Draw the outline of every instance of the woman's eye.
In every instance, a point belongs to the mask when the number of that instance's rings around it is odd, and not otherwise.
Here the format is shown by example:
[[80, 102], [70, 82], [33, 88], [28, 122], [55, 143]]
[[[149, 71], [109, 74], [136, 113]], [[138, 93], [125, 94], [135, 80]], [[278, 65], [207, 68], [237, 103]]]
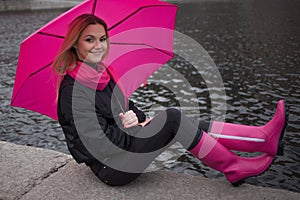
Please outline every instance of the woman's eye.
[[100, 37], [100, 42], [104, 42], [108, 39], [105, 37], [101, 38]]
[[95, 41], [91, 38], [87, 38], [86, 41], [88, 42], [92, 42]]

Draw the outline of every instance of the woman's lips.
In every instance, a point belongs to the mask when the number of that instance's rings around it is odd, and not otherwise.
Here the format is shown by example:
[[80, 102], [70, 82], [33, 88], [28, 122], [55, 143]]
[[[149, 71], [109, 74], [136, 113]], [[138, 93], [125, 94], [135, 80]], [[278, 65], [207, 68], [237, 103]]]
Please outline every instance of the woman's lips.
[[92, 54], [98, 56], [103, 54], [105, 52], [103, 51], [98, 51], [96, 52], [89, 52]]

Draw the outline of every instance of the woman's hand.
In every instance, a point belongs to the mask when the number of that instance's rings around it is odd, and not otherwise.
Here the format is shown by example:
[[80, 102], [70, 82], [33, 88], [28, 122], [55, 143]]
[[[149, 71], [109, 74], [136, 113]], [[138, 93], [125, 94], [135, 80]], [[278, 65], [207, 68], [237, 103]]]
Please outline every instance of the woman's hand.
[[129, 128], [135, 126], [139, 125], [138, 124], [138, 119], [135, 113], [131, 110], [128, 111], [124, 113], [120, 113], [119, 116], [121, 120], [124, 127], [125, 128]]

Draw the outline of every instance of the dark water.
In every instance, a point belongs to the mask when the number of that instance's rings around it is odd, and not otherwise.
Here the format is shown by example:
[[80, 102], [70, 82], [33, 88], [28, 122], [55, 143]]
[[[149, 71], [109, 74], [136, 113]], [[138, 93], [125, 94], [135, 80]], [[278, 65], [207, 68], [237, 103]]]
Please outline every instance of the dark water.
[[[257, 178], [250, 178], [246, 181], [251, 184], [269, 187], [286, 189], [300, 192], [300, 69], [300, 2], [296, 0], [291, 1], [287, 0], [257, 1], [217, 1], [179, 4], [177, 20], [177, 31], [188, 35], [204, 47], [215, 62], [222, 76], [227, 96], [227, 108], [226, 121], [237, 123], [256, 125], [262, 125], [272, 118], [276, 104], [278, 99], [285, 99], [289, 114], [289, 123], [284, 140], [286, 145], [284, 156], [277, 157], [268, 171]], [[9, 106], [11, 97], [20, 42], [31, 33], [56, 16], [63, 12], [63, 10], [48, 11], [4, 12], [0, 14], [1, 27], [0, 32], [0, 68], [1, 72], [0, 93], [1, 106], [0, 113], [0, 140], [19, 144], [46, 148], [68, 153], [62, 132], [57, 122], [37, 113]], [[176, 57], [168, 64], [174, 69], [184, 75], [194, 89], [196, 100], [191, 97], [189, 91], [181, 91], [180, 97], [186, 101], [198, 101], [202, 119], [209, 119], [211, 106], [208, 91], [202, 77], [197, 72], [193, 66], [186, 62], [183, 58]], [[140, 107], [151, 115], [165, 108], [178, 105], [172, 92], [158, 83], [153, 83], [134, 94], [134, 98]], [[203, 175], [211, 178], [224, 179], [223, 175], [210, 169], [186, 152], [176, 162], [170, 161], [173, 155], [171, 151], [158, 159], [166, 168], [177, 172], [195, 175]], [[181, 84], [180, 79], [176, 77], [170, 77], [166, 75], [166, 79], [161, 81], [168, 82], [175, 87]], [[188, 106], [181, 109], [188, 115], [194, 117], [197, 112]], [[178, 146], [177, 150], [184, 151]], [[161, 68], [160, 73], [165, 71]]]

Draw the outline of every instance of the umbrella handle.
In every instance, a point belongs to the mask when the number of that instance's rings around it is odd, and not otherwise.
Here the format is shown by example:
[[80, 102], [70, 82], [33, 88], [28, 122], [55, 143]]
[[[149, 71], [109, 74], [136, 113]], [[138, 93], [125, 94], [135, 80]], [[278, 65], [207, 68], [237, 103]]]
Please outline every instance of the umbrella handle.
[[[115, 93], [113, 91], [112, 94], [117, 101], [117, 102], [123, 113], [125, 113], [125, 111], [119, 99]], [[114, 89], [113, 89], [111, 84], [110, 83], [108, 84], [111, 90], [114, 91]], [[124, 106], [126, 109], [125, 99], [124, 101]]]
[[123, 113], [125, 113], [125, 110], [124, 110], [122, 105], [118, 97], [113, 93], [113, 94], [115, 97]]

